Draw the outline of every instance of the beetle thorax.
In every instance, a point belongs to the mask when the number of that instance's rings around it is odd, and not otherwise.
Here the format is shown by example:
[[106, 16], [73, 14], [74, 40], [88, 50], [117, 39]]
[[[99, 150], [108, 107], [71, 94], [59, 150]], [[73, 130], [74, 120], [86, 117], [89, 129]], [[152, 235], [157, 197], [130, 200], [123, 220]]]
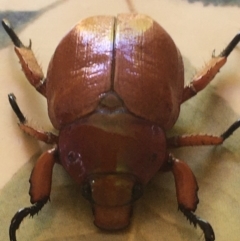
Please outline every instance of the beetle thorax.
[[102, 108], [101, 111], [95, 113], [83, 119], [76, 120], [75, 122], [63, 128], [59, 133], [59, 141], [58, 145], [61, 163], [67, 171], [77, 183], [81, 184], [91, 173], [130, 173], [139, 178], [143, 184], [148, 182], [160, 168], [165, 160], [166, 152], [166, 140], [164, 131], [157, 125], [150, 122], [134, 116], [129, 113], [118, 111], [118, 108], [111, 112], [104, 110], [107, 108]]

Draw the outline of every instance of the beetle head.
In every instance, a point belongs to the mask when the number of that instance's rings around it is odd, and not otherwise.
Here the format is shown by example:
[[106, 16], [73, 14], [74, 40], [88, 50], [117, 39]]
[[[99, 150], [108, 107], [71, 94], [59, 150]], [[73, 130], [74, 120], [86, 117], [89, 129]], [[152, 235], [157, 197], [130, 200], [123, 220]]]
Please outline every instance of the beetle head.
[[129, 224], [132, 211], [132, 203], [142, 196], [142, 186], [136, 179], [133, 175], [120, 173], [121, 174], [93, 174], [87, 181], [83, 186], [83, 196], [89, 200], [92, 204], [93, 212], [95, 219], [94, 221], [95, 225], [103, 229], [111, 230], [115, 230], [125, 228]]

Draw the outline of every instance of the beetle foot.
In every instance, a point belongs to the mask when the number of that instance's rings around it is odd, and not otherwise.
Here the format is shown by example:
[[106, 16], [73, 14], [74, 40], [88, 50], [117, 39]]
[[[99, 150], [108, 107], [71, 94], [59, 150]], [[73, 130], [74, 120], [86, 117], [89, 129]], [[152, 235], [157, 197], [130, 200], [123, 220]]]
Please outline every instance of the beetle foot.
[[228, 57], [228, 56], [240, 41], [240, 33], [238, 33], [231, 41], [225, 49], [221, 52], [219, 56], [222, 57]]
[[28, 47], [24, 46], [24, 45], [19, 38], [13, 29], [11, 25], [7, 19], [3, 19], [2, 21], [2, 25], [5, 30], [9, 36], [16, 47], [23, 48], [31, 49], [31, 39], [29, 45]]
[[231, 125], [221, 136], [223, 139], [223, 140], [227, 139], [230, 135], [232, 135], [234, 131], [240, 127], [240, 119], [239, 119]]
[[17, 103], [15, 95], [13, 93], [9, 93], [11, 94], [8, 94], [8, 98], [11, 106], [14, 112], [18, 118], [20, 122], [20, 123], [24, 124], [26, 123], [26, 119], [19, 107]]
[[179, 206], [180, 211], [183, 213], [190, 222], [192, 224], [193, 224], [195, 228], [198, 225], [202, 230], [204, 234], [205, 240], [206, 241], [214, 241], [215, 239], [215, 237], [214, 232], [212, 227], [208, 222], [204, 220], [199, 217], [198, 217], [192, 212], [186, 209], [182, 206]]
[[40, 201], [32, 205], [32, 206], [21, 209], [15, 214], [11, 221], [10, 227], [9, 229], [9, 233], [10, 241], [17, 241], [16, 238], [16, 231], [19, 227], [24, 218], [29, 215], [32, 217], [39, 212], [46, 203], [48, 200], [48, 198], [45, 199]]

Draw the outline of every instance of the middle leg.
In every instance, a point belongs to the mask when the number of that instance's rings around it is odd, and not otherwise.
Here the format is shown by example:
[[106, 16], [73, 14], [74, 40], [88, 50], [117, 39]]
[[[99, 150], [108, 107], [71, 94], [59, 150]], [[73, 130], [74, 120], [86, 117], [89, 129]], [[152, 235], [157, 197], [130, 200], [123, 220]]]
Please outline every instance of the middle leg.
[[175, 136], [168, 138], [167, 137], [167, 142], [168, 148], [174, 148], [188, 146], [193, 146], [212, 145], [218, 145], [223, 143], [229, 136], [233, 134], [234, 131], [237, 130], [240, 126], [240, 119], [239, 119], [230, 126], [222, 135], [218, 136], [206, 135], [208, 134], [202, 135], [191, 135]]
[[50, 132], [45, 132], [37, 130], [28, 125], [27, 126], [27, 121], [25, 117], [19, 107], [16, 101], [16, 98], [14, 94], [9, 94], [8, 97], [10, 104], [13, 110], [17, 116], [19, 120], [20, 121], [19, 126], [24, 132], [35, 138], [48, 144], [56, 144], [59, 137]]

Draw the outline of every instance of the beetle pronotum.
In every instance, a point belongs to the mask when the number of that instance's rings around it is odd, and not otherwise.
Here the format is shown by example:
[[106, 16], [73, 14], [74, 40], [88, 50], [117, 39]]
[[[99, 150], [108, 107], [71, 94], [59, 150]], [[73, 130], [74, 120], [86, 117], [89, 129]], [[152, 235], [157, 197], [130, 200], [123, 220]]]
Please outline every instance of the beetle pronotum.
[[52, 170], [55, 163], [61, 164], [70, 175], [82, 188], [83, 195], [89, 200], [93, 208], [95, 225], [103, 229], [112, 230], [121, 229], [129, 225], [133, 202], [141, 197], [144, 187], [159, 170], [168, 170], [172, 172], [175, 179], [177, 198], [179, 209], [194, 225], [201, 228], [207, 241], [215, 240], [214, 232], [210, 224], [194, 214], [198, 203], [197, 191], [198, 186], [194, 175], [186, 163], [174, 157], [167, 149], [171, 147], [176, 147], [202, 145], [219, 145], [233, 133], [240, 125], [240, 121], [236, 121], [221, 136], [203, 135], [191, 135], [166, 138], [165, 132], [172, 128], [178, 118], [181, 104], [189, 99], [203, 89], [214, 77], [225, 63], [228, 56], [240, 40], [240, 34], [236, 35], [226, 48], [217, 56], [213, 56], [204, 69], [195, 75], [192, 81], [188, 86], [184, 87], [183, 64], [181, 54], [173, 41], [166, 31], [157, 23], [149, 17], [141, 14], [121, 14], [116, 17], [108, 16], [97, 16], [88, 18], [78, 23], [59, 43], [51, 60], [45, 78], [31, 49], [31, 42], [28, 48], [24, 46], [6, 19], [2, 21], [3, 26], [15, 45], [15, 51], [20, 60], [24, 73], [29, 81], [47, 100], [49, 117], [53, 125], [59, 132], [58, 136], [49, 132], [43, 132], [35, 129], [28, 124], [17, 103], [14, 94], [9, 94], [9, 101], [20, 122], [19, 126], [25, 132], [41, 141], [55, 145], [52, 149], [42, 154], [35, 165], [30, 178], [30, 194], [32, 206], [24, 208], [17, 212], [12, 220], [9, 232], [11, 241], [16, 241], [16, 231], [24, 218], [29, 215], [33, 216], [46, 204], [49, 199], [51, 188]]

